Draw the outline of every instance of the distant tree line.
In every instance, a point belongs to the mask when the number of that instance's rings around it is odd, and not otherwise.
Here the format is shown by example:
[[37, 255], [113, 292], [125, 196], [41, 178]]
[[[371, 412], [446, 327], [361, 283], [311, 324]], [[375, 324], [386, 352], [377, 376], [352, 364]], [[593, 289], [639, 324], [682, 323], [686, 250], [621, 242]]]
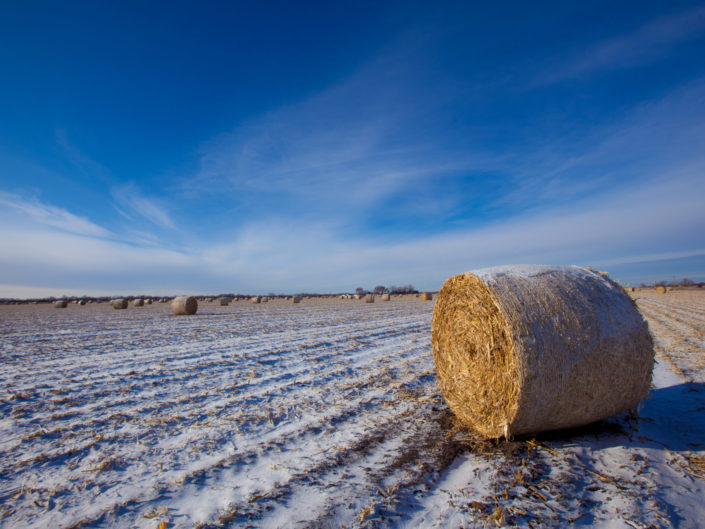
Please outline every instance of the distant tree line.
[[670, 281], [662, 280], [654, 282], [651, 286], [643, 282], [639, 284], [639, 288], [644, 288], [661, 286], [668, 287], [695, 287], [702, 288], [705, 286], [705, 282], [696, 282], [688, 278], [684, 278], [678, 281], [674, 280]]
[[388, 294], [417, 294], [418, 290], [415, 289], [413, 285], [409, 284], [404, 286], [394, 286], [386, 287], [382, 285], [375, 286], [372, 291], [367, 290], [361, 287], [355, 288], [355, 293], [359, 295], [364, 295], [370, 293], [377, 295]]

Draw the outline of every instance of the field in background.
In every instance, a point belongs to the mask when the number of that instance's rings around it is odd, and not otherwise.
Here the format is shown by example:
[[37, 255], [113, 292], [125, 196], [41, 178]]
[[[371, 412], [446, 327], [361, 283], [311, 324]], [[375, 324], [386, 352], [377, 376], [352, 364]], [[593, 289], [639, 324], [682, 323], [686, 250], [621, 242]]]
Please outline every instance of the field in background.
[[456, 425], [438, 392], [430, 349], [430, 325], [433, 303], [410, 298], [368, 304], [351, 300], [305, 300], [296, 305], [280, 300], [256, 305], [243, 301], [223, 306], [202, 302], [195, 317], [172, 317], [167, 303], [116, 311], [106, 304], [56, 308], [46, 305], [0, 306], [0, 389], [0, 527], [157, 527], [161, 521], [175, 527], [478, 527], [514, 524], [529, 527], [599, 524], [612, 527], [696, 527], [705, 514], [705, 294], [698, 292], [653, 293], [641, 291], [633, 293], [654, 334], [658, 353], [653, 390], [639, 411], [574, 431], [497, 443], [480, 443]]

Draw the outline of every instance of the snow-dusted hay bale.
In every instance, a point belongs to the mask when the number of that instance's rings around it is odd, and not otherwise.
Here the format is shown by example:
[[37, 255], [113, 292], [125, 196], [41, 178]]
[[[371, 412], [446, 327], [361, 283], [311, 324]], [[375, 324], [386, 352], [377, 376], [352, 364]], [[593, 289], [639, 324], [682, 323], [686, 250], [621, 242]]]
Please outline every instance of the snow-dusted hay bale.
[[653, 344], [647, 326], [632, 300], [619, 285], [607, 277], [589, 269], [576, 267], [510, 266], [474, 271], [452, 277], [446, 281], [437, 297], [432, 324], [432, 348], [441, 391], [450, 408], [463, 423], [483, 436], [493, 438], [584, 425], [630, 409], [643, 399], [649, 388], [654, 358]]
[[374, 303], [375, 299], [375, 296], [371, 294], [367, 294], [364, 299], [366, 303]]
[[144, 305], [144, 299], [140, 298], [133, 300], [133, 305], [136, 307], [143, 307]]
[[54, 306], [56, 308], [66, 308], [68, 304], [66, 299], [63, 300], [59, 300], [55, 301]]
[[127, 309], [128, 305], [128, 301], [125, 299], [121, 298], [119, 299], [114, 299], [110, 302], [113, 308], [117, 310]]
[[198, 308], [198, 303], [195, 297], [191, 296], [182, 296], [174, 298], [171, 302], [171, 308], [174, 315], [192, 315], [196, 313]]
[[383, 301], [390, 301], [391, 297], [389, 293], [384, 293], [386, 294], [382, 294], [381, 299]]
[[221, 297], [220, 296], [219, 301], [220, 306], [228, 306], [231, 301], [231, 298], [227, 297]]
[[655, 288], [655, 292], [658, 293], [666, 293], [667, 291], [667, 289], [663, 286], [658, 286]]
[[428, 292], [423, 292], [421, 295], [421, 300], [425, 301], [429, 301], [432, 300], [432, 294]]

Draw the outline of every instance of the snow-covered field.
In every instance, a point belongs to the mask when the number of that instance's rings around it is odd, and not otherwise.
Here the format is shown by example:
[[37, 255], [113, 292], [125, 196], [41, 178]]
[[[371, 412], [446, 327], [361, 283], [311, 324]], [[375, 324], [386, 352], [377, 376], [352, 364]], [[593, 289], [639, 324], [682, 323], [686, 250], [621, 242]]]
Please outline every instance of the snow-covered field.
[[497, 526], [703, 527], [705, 515], [705, 293], [656, 294], [637, 292], [634, 296], [654, 335], [658, 353], [651, 394], [638, 411], [581, 429], [495, 443], [479, 442], [458, 428], [438, 392], [430, 348], [431, 303], [412, 298], [370, 304], [349, 300], [305, 300], [296, 306], [281, 300], [257, 305], [242, 301], [226, 306], [202, 302], [195, 317], [172, 317], [166, 303], [119, 311], [106, 304], [55, 308], [45, 305], [0, 306], [0, 527], [26, 528], [111, 527], [125, 528], [192, 527], [474, 527]]

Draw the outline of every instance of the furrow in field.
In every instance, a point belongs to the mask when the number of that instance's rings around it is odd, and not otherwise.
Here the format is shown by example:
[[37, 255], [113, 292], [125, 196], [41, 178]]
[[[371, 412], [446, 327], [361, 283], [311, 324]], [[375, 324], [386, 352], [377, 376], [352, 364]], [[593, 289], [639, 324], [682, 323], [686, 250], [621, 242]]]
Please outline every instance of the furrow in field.
[[701, 314], [692, 309], [683, 310], [670, 303], [660, 303], [644, 299], [646, 300], [639, 300], [637, 305], [648, 307], [646, 310], [652, 310], [668, 316], [683, 322], [688, 322], [688, 325], [701, 329], [705, 328], [705, 314]]
[[[113, 514], [122, 517], [139, 519], [140, 514], [155, 509], [160, 505], [173, 505], [175, 511], [189, 503], [206, 504], [220, 503], [227, 497], [228, 507], [212, 513], [212, 518], [220, 525], [226, 520], [246, 519], [254, 523], [256, 513], [262, 513], [261, 507], [267, 502], [280, 503], [291, 496], [311, 488], [327, 489], [337, 484], [350, 488], [355, 481], [350, 472], [369, 474], [369, 470], [398, 452], [401, 446], [416, 446], [407, 441], [414, 435], [415, 425], [419, 420], [414, 406], [400, 398], [398, 407], [379, 406], [371, 407], [363, 402], [356, 405], [346, 417], [331, 417], [316, 426], [298, 429], [287, 443], [269, 438], [266, 433], [257, 441], [252, 441], [252, 451], [237, 454], [225, 461], [207, 468], [197, 470], [165, 486], [148, 502], [121, 504], [119, 510], [109, 506], [101, 515], [100, 523], [111, 524]], [[411, 388], [428, 388], [427, 376], [409, 381]], [[408, 464], [416, 467], [420, 461], [409, 459]], [[260, 478], [267, 475], [265, 484]], [[375, 398], [383, 402], [383, 395]], [[369, 483], [364, 488], [368, 493]]]
[[[311, 418], [305, 416], [299, 421], [285, 426], [288, 435], [283, 438], [276, 437], [276, 427], [269, 431], [265, 429], [249, 439], [236, 436], [237, 452], [227, 457], [215, 461], [208, 465], [185, 472], [166, 471], [165, 476], [169, 479], [164, 483], [151, 483], [143, 486], [143, 493], [131, 500], [105, 506], [97, 517], [91, 516], [86, 523], [102, 520], [119, 511], [121, 517], [128, 506], [139, 506], [144, 513], [146, 497], [153, 498], [149, 503], [162, 504], [176, 491], [188, 487], [200, 488], [203, 483], [215, 480], [224, 473], [226, 477], [219, 480], [231, 487], [237, 482], [240, 493], [244, 489], [247, 473], [253, 472], [254, 467], [265, 458], [279, 457], [281, 453], [296, 453], [304, 445], [315, 443], [316, 452], [308, 457], [312, 462], [332, 448], [326, 447], [325, 442], [334, 443], [351, 436], [358, 438], [365, 429], [365, 425], [376, 424], [387, 415], [394, 415], [397, 411], [385, 405], [390, 386], [384, 377], [376, 377], [375, 387], [367, 388], [367, 393], [358, 399], [345, 399], [346, 406], [334, 414], [313, 416], [315, 422], [310, 422]], [[433, 378], [429, 373], [416, 378], [409, 379], [395, 391], [426, 385]], [[124, 494], [110, 490], [104, 490], [102, 494], [107, 498], [124, 498]], [[231, 476], [234, 468], [246, 472], [244, 477], [235, 479]], [[301, 460], [307, 459], [305, 455]]]
[[[188, 396], [169, 403], [160, 402], [156, 405], [127, 410], [116, 410], [114, 414], [102, 421], [95, 419], [88, 424], [70, 425], [61, 430], [54, 430], [35, 437], [37, 450], [32, 451], [27, 443], [20, 443], [15, 449], [21, 448], [24, 453], [34, 454], [17, 462], [18, 469], [36, 460], [47, 462], [63, 458], [67, 454], [73, 455], [84, 450], [74, 438], [68, 448], [50, 453], [42, 450], [49, 439], [58, 439], [62, 432], [91, 431], [117, 431], [120, 423], [129, 423], [130, 427], [126, 432], [101, 437], [103, 443], [121, 441], [131, 437], [150, 440], [161, 430], [156, 427], [161, 422], [165, 430], [173, 427], [186, 428], [205, 420], [216, 421], [224, 414], [227, 421], [238, 421], [243, 417], [232, 414], [234, 409], [258, 410], [258, 417], [279, 416], [280, 401], [285, 401], [290, 394], [304, 389], [325, 390], [331, 385], [335, 385], [336, 391], [341, 391], [346, 385], [357, 390], [364, 389], [370, 383], [361, 381], [362, 377], [370, 372], [374, 373], [377, 364], [384, 360], [384, 356], [378, 353], [385, 348], [380, 345], [372, 353], [364, 351], [356, 356], [355, 361], [343, 366], [329, 363], [326, 371], [310, 369], [306, 372], [299, 371], [297, 378], [284, 384], [273, 385], [266, 378], [249, 381], [239, 388], [234, 388], [236, 395], [224, 399], [222, 392]], [[397, 355], [396, 360], [400, 363], [418, 354], [411, 349]], [[91, 448], [95, 443], [95, 436], [84, 440], [84, 447]], [[347, 380], [342, 384], [333, 384], [341, 379]], [[12, 449], [2, 456], [11, 456]], [[277, 375], [270, 378], [277, 380], [281, 378]], [[158, 416], [152, 415], [155, 410], [159, 412]], [[217, 404], [217, 408], [212, 407], [213, 402]]]
[[[76, 421], [66, 424], [63, 429], [77, 430], [87, 427], [94, 429], [110, 423], [113, 416], [119, 414], [117, 418], [121, 420], [138, 415], [159, 411], [166, 414], [174, 405], [182, 402], [183, 397], [178, 394], [173, 397], [166, 394], [159, 394], [158, 390], [148, 391], [142, 390], [135, 393], [141, 398], [138, 403], [133, 396], [117, 399], [112, 396], [112, 392], [92, 406], [81, 410], [81, 417], [91, 417], [89, 424]], [[228, 366], [240, 367], [239, 372], [252, 372], [253, 367], [261, 367], [251, 363], [224, 362], [220, 357], [217, 362], [210, 362], [214, 357], [206, 357], [215, 373], [210, 372], [190, 375], [181, 371], [182, 377], [167, 378], [156, 373], [148, 373], [153, 385], [160, 387], [178, 387], [186, 391], [195, 399], [203, 400], [217, 398], [217, 394], [212, 396], [214, 387], [219, 388], [213, 381], [218, 379], [216, 375], [227, 371]], [[310, 365], [310, 358], [316, 359], [316, 355], [326, 360], [323, 366], [334, 366], [336, 357], [351, 355], [351, 351], [339, 350], [331, 354], [328, 346], [323, 353], [315, 353], [316, 348], [307, 348], [308, 352], [291, 362], [286, 362], [287, 368], [282, 368], [278, 365], [273, 365], [271, 374], [260, 375], [256, 380], [257, 387], [265, 386], [266, 390], [259, 392], [260, 394], [269, 390], [269, 386], [279, 381], [289, 381], [288, 386], [294, 386], [299, 378], [309, 376], [315, 372], [318, 377], [325, 376], [325, 371], [321, 371], [320, 366]], [[206, 376], [208, 383], [204, 388], [189, 387], [187, 383], [189, 379]], [[257, 357], [256, 362], [260, 363], [267, 357], [278, 361], [282, 352], [268, 352], [262, 357]], [[95, 395], [82, 396], [74, 393], [71, 398], [74, 402], [93, 401]], [[35, 413], [34, 423], [44, 424], [50, 417], [46, 414]], [[388, 337], [417, 332], [417, 327], [387, 334]], [[227, 380], [222, 380], [222, 387], [237, 389]], [[287, 349], [290, 353], [296, 351], [295, 343]], [[125, 392], [123, 387], [116, 391], [129, 394], [136, 392]], [[143, 406], [141, 401], [148, 401], [151, 405]], [[232, 378], [236, 380], [238, 373], [234, 372]], [[375, 333], [379, 338], [383, 337], [383, 333]], [[247, 398], [247, 393], [238, 398]], [[329, 346], [330, 341], [323, 344]], [[33, 431], [25, 435], [33, 435]], [[345, 337], [340, 342], [346, 342]], [[30, 422], [24, 426], [31, 426]]]
[[648, 319], [657, 319], [665, 325], [680, 334], [683, 334], [700, 339], [705, 339], [705, 324], [699, 324], [691, 319], [683, 316], [677, 315], [665, 308], [658, 308], [647, 304], [639, 307]]

